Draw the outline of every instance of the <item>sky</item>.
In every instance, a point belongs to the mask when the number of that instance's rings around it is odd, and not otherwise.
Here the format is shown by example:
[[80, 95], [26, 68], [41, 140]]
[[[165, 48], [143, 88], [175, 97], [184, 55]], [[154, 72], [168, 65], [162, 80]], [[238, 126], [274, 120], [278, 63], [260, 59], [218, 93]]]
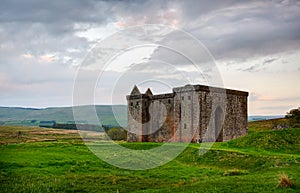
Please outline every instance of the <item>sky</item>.
[[[170, 92], [173, 86], [182, 86], [190, 82], [247, 91], [249, 92], [249, 115], [281, 115], [300, 105], [300, 1], [236, 1], [232, 0], [214, 1], [180, 1], [140, 1], [136, 0], [124, 1], [69, 0], [63, 1], [52, 1], [30, 0], [22, 1], [2, 0], [0, 9], [0, 106], [37, 107], [70, 106], [74, 104], [74, 88], [85, 88], [84, 82], [88, 82], [94, 90], [94, 103], [99, 104], [126, 104], [125, 94], [129, 94], [134, 84], [137, 84], [143, 93], [149, 86], [154, 93]], [[199, 63], [201, 70], [190, 64], [189, 58], [194, 58]], [[85, 91], [78, 89], [79, 94]]]

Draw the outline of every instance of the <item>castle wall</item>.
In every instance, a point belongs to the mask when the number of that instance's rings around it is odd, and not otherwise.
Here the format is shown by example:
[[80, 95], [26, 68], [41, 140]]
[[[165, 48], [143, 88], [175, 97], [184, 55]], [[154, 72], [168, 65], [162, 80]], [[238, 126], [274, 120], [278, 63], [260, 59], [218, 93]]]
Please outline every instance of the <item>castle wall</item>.
[[201, 142], [212, 141], [214, 140], [213, 133], [207, 133], [207, 128], [208, 130], [211, 115], [212, 111], [212, 97], [210, 93], [205, 91], [199, 93], [200, 114], [199, 119], [199, 138]]
[[155, 97], [151, 98], [151, 104], [149, 108], [150, 120], [148, 124], [147, 123], [147, 127], [149, 131], [148, 140], [154, 142], [165, 142], [170, 141], [174, 133], [173, 127], [174, 119], [174, 99], [172, 94], [171, 96], [157, 97]]
[[[247, 134], [248, 123], [247, 106], [247, 94], [243, 92], [239, 92], [225, 91], [216, 92], [212, 89], [210, 92], [206, 91], [200, 91], [199, 98], [201, 112], [200, 115], [200, 137], [201, 141], [205, 142], [210, 141], [226, 141], [234, 139], [243, 136]], [[220, 118], [221, 124], [221, 128], [218, 129], [216, 126], [216, 120], [217, 114], [216, 110], [219, 108], [221, 111]]]
[[248, 127], [247, 106], [247, 97], [242, 95], [239, 95], [227, 94], [227, 106], [225, 119], [223, 129], [223, 137], [224, 141], [232, 140], [233, 139], [246, 135], [248, 131]]
[[198, 125], [199, 121], [200, 108], [198, 98], [199, 93], [198, 92], [194, 90], [193, 86], [190, 85], [185, 87], [172, 89], [175, 94], [174, 99], [175, 108], [174, 109], [174, 126], [176, 133], [175, 131], [174, 141], [181, 142], [197, 142], [199, 133], [199, 129]]
[[247, 99], [248, 93], [240, 91], [196, 85], [187, 85], [184, 87], [174, 88], [173, 93], [157, 95], [152, 95], [150, 90], [145, 94], [127, 96], [128, 104], [128, 141], [173, 142], [188, 142], [225, 141], [237, 138], [247, 134]]
[[173, 125], [174, 121], [174, 95], [172, 92], [171, 94], [155, 95], [149, 96], [145, 95], [135, 96], [128, 96], [128, 132], [127, 141], [132, 142], [136, 141], [137, 142], [149, 141], [156, 142], [165, 142], [171, 140], [174, 133]]

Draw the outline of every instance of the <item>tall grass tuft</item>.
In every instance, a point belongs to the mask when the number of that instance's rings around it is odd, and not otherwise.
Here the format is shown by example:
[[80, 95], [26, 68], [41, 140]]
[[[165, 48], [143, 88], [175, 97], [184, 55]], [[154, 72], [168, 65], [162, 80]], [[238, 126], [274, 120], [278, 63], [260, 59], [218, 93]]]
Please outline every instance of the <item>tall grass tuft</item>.
[[295, 184], [291, 178], [287, 175], [283, 173], [279, 175], [279, 178], [278, 182], [277, 187], [286, 188], [291, 188], [295, 187]]

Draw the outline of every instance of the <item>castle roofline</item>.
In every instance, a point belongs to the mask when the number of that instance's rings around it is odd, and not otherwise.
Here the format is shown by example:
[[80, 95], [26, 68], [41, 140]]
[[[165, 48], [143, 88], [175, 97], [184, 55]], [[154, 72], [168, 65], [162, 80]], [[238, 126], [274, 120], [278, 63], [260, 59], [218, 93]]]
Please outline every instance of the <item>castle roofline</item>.
[[244, 91], [229, 89], [217, 87], [208, 86], [204, 85], [191, 85], [189, 84], [182, 87], [179, 87], [173, 88], [173, 92], [175, 93], [182, 92], [199, 91], [202, 91], [216, 93], [223, 93], [237, 95], [248, 96], [249, 94], [248, 92]]
[[166, 94], [150, 95], [146, 94], [134, 95], [128, 95], [126, 96], [127, 100], [132, 99], [143, 99], [141, 98], [155, 99], [153, 100], [158, 99], [170, 98], [174, 97], [175, 93], [164, 93]]
[[249, 93], [245, 91], [236, 90], [223, 88], [217, 87], [208, 86], [202, 85], [191, 85], [189, 84], [182, 87], [177, 87], [173, 88], [173, 93], [167, 93], [163, 94], [153, 95], [150, 89], [147, 90], [145, 94], [140, 93], [139, 89], [135, 85], [134, 87], [131, 93], [131, 94], [126, 96], [127, 100], [134, 99], [140, 99], [145, 98], [154, 99], [158, 99], [169, 98], [174, 97], [175, 93], [179, 93], [195, 91], [201, 91], [215, 93], [220, 93], [236, 95], [247, 96], [249, 95]]

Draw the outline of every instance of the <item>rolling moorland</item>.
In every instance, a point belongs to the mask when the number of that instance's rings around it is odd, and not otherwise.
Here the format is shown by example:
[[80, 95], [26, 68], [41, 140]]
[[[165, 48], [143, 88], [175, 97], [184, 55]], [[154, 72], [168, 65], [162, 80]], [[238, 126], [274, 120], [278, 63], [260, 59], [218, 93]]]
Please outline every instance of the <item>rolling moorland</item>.
[[[34, 108], [7, 107], [0, 107], [0, 125], [29, 126], [38, 126], [40, 121], [55, 121], [59, 123], [65, 123], [74, 122], [73, 111], [72, 107], [63, 107], [41, 108], [42, 109]], [[115, 106], [107, 105], [96, 105], [95, 107], [98, 117], [101, 117], [100, 121], [102, 125], [112, 125], [116, 126], [121, 124], [122, 125], [126, 125], [127, 119], [127, 106], [123, 105], [113, 105]], [[77, 120], [78, 122], [82, 121], [84, 124], [90, 115], [90, 108], [93, 106], [77, 106], [76, 108], [80, 113], [80, 117], [82, 117], [82, 120]], [[98, 122], [91, 122], [88, 124], [94, 124], [98, 125]], [[116, 115], [119, 122], [114, 118]], [[122, 116], [117, 116], [119, 115], [124, 115]]]
[[[94, 155], [83, 142], [76, 130], [69, 130], [49, 129], [36, 127], [6, 126], [0, 126], [1, 155], [0, 160], [0, 192], [300, 192], [300, 128], [291, 128], [272, 130], [274, 124], [286, 123], [286, 119], [278, 119], [274, 120], [249, 122], [249, 132], [247, 136], [226, 142], [214, 143], [213, 147], [203, 156], [199, 156], [199, 144], [190, 144], [186, 150], [175, 159], [165, 165], [150, 170], [136, 171], [121, 169], [108, 164]], [[135, 143], [117, 142], [124, 146], [133, 149], [149, 149], [162, 145], [158, 143]], [[91, 138], [106, 139], [102, 132], [97, 135], [90, 134]]]
[[[41, 121], [55, 121], [63, 124], [67, 123], [74, 122], [72, 107], [63, 107], [41, 108], [42, 109], [33, 108], [7, 107], [0, 107], [0, 125], [28, 126], [38, 126]], [[100, 121], [102, 125], [121, 126], [127, 125], [127, 105], [113, 105], [115, 106], [107, 105], [96, 105], [95, 107], [98, 117], [101, 117]], [[285, 117], [282, 115], [278, 115], [276, 116], [249, 116], [248, 119], [250, 121], [264, 120]], [[85, 122], [85, 117], [89, 117], [89, 106], [78, 106], [77, 108], [81, 113], [82, 120], [78, 120], [84, 122]], [[118, 123], [115, 118], [114, 113], [118, 116]], [[98, 125], [98, 122], [93, 122], [89, 124], [94, 124]]]

